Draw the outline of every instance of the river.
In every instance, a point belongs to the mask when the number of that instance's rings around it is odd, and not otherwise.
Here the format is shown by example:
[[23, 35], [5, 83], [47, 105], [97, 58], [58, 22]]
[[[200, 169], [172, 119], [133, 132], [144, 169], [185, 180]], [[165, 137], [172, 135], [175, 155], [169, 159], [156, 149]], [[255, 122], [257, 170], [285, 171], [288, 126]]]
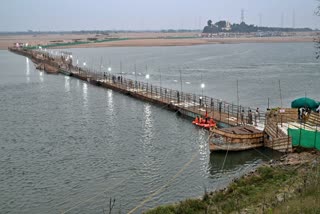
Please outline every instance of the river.
[[[180, 117], [162, 107], [143, 102], [107, 89], [96, 87], [76, 79], [60, 75], [50, 75], [37, 71], [32, 63], [24, 57], [13, 54], [7, 51], [0, 51], [0, 62], [1, 68], [0, 89], [0, 213], [103, 213], [103, 209], [108, 210], [110, 198], [115, 199], [114, 213], [126, 213], [135, 208], [136, 214], [157, 205], [180, 201], [190, 197], [200, 197], [206, 190], [214, 190], [223, 187], [234, 178], [241, 175], [277, 154], [267, 150], [255, 150], [229, 154], [225, 160], [225, 153], [210, 154], [207, 143], [208, 133], [193, 126], [188, 119]], [[311, 43], [286, 43], [284, 44], [248, 44], [214, 45], [183, 47], [143, 47], [121, 48], [68, 49], [73, 52], [74, 60], [97, 69], [103, 64], [102, 71], [110, 66], [113, 73], [123, 72], [124, 76], [134, 79], [134, 63], [137, 68], [137, 80], [143, 80], [146, 73], [150, 73], [150, 84], [160, 84], [160, 73], [163, 87], [181, 88], [179, 70], [181, 70], [184, 91], [201, 93], [200, 83], [205, 82], [204, 94], [232, 102], [236, 100], [236, 81], [239, 81], [240, 104], [265, 108], [269, 96], [271, 105], [276, 106], [280, 105], [278, 80], [280, 79], [284, 106], [289, 106], [292, 99], [306, 94], [319, 100], [319, 64], [313, 57], [314, 50]]]

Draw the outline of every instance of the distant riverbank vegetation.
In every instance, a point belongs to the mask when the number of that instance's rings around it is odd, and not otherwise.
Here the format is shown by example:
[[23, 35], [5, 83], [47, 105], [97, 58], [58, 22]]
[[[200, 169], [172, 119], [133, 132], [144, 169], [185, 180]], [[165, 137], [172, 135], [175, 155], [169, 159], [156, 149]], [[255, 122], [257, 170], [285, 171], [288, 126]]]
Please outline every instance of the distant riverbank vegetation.
[[308, 28], [290, 28], [270, 27], [261, 27], [253, 25], [249, 25], [244, 22], [242, 22], [239, 24], [236, 23], [232, 24], [229, 22], [224, 20], [216, 22], [214, 25], [211, 19], [207, 21], [207, 26], [204, 27], [203, 32], [204, 33], [210, 33], [210, 34], [223, 32], [242, 33], [263, 32], [305, 32], [312, 31], [312, 29]]
[[88, 34], [107, 35], [111, 34], [124, 33], [177, 33], [192, 32], [196, 32], [198, 33], [202, 31], [199, 29], [163, 29], [161, 30], [89, 30], [69, 31], [35, 31], [31, 30], [25, 31], [20, 31], [12, 32], [6, 31], [0, 32], [0, 35], [35, 35], [56, 34], [60, 34], [64, 35], [73, 34], [77, 35]]

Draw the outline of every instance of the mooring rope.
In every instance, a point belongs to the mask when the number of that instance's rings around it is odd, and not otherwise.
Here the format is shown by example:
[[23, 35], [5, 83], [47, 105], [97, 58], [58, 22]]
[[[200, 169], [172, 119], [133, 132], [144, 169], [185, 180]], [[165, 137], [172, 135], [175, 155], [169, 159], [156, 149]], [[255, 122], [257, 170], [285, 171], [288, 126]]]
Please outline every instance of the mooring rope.
[[[154, 196], [160, 193], [172, 183], [187, 167], [194, 161], [197, 156], [197, 152], [195, 152], [191, 158], [176, 174], [162, 186], [156, 191], [155, 192], [151, 194], [147, 197], [134, 208], [129, 211], [128, 214], [130, 214], [134, 213], [137, 209], [141, 208], [144, 204], [151, 200]], [[206, 141], [208, 144], [208, 142], [210, 138], [213, 133], [213, 131], [208, 137]]]
[[[156, 191], [150, 195], [137, 206], [128, 212], [128, 213], [132, 213], [134, 212], [141, 207], [146, 203], [151, 200], [154, 196], [160, 193], [172, 183], [180, 174], [184, 172], [187, 167], [194, 161], [197, 156], [198, 151], [194, 153], [192, 157], [176, 174], [162, 186]], [[109, 190], [119, 185], [127, 180], [131, 177], [133, 176], [133, 174], [127, 178], [122, 180], [111, 187], [106, 188], [105, 190], [85, 200], [79, 202], [72, 207], [66, 210], [67, 211], [62, 211], [61, 214], [65, 214], [78, 207], [83, 204], [88, 202], [102, 195]], [[213, 133], [212, 131], [206, 140], [207, 144], [209, 140]], [[166, 107], [168, 105], [164, 105], [162, 108]], [[176, 113], [179, 111], [178, 110], [174, 112]]]
[[155, 192], [151, 194], [146, 198], [137, 206], [128, 212], [128, 214], [130, 214], [134, 212], [141, 207], [146, 203], [151, 200], [154, 196], [160, 193], [166, 188], [182, 173], [194, 160], [197, 156], [197, 153], [195, 153], [192, 157], [177, 173], [169, 180], [162, 186], [156, 191]]
[[221, 170], [223, 170], [227, 157], [229, 149], [230, 144], [228, 144], [227, 151], [222, 165]]
[[254, 150], [260, 154], [268, 159], [268, 160], [272, 160], [272, 158], [264, 154], [260, 151], [255, 148], [253, 148]]
[[92, 200], [101, 195], [102, 195], [109, 190], [117, 186], [126, 181], [131, 177], [133, 176], [133, 174], [131, 175], [125, 179], [123, 179], [119, 182], [112, 186], [107, 188], [102, 192], [98, 193], [92, 197], [89, 198], [85, 200], [81, 201], [72, 207], [65, 211], [62, 211], [61, 214], [63, 214], [67, 213], [81, 205]]

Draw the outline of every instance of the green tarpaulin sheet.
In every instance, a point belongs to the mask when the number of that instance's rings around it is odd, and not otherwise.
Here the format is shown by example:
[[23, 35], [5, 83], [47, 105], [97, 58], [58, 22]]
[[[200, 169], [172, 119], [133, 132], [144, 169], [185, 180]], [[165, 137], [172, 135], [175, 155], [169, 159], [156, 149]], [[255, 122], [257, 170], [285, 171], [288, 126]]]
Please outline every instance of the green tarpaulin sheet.
[[314, 148], [318, 150], [320, 150], [320, 132], [318, 131], [311, 131], [303, 129], [294, 129], [288, 128], [288, 133], [291, 138], [292, 136], [292, 145], [295, 146], [300, 146], [306, 148]]

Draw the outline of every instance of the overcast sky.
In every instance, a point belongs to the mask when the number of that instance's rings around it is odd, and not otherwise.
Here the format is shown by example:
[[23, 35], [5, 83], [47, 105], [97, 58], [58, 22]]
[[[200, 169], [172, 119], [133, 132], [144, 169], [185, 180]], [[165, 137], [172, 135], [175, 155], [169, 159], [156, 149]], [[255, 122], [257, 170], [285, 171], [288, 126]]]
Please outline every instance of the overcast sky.
[[[108, 30], [123, 29], [132, 30], [179, 29], [186, 28], [190, 29], [203, 28], [207, 20], [211, 19], [215, 22], [219, 20], [228, 20], [233, 23], [235, 22], [240, 23], [241, 9], [244, 9], [244, 18], [246, 23], [258, 25], [280, 27], [283, 19], [283, 27], [292, 27], [294, 22], [296, 27], [301, 27], [320, 28], [320, 17], [315, 16], [314, 13], [319, 3], [317, 0], [1, 0], [0, 15], [0, 31], [21, 31], [32, 30], [36, 31], [59, 30], [91, 30], [95, 29]], [[295, 13], [295, 19], [292, 18]]]

